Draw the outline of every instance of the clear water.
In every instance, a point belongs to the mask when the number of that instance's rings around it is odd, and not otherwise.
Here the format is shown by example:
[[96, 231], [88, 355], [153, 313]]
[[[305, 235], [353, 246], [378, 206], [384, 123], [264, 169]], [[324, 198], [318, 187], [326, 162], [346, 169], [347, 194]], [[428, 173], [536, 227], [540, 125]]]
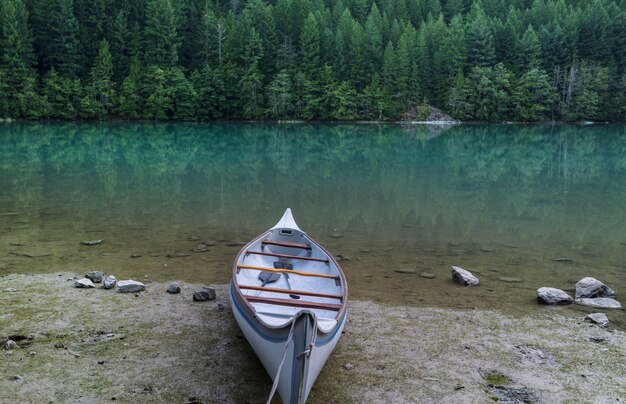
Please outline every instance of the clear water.
[[[242, 244], [274, 224], [287, 206], [292, 208], [299, 226], [337, 255], [342, 256], [352, 298], [421, 306], [499, 308], [509, 312], [550, 309], [535, 304], [535, 289], [546, 285], [572, 291], [575, 282], [586, 275], [596, 277], [615, 289], [623, 304], [626, 286], [626, 125], [566, 126], [468, 125], [446, 128], [365, 125], [245, 124], [0, 124], [0, 274], [98, 270], [140, 280], [228, 283], [231, 263]], [[457, 265], [477, 273], [483, 285], [472, 289], [458, 287], [450, 282], [449, 265]], [[625, 324], [623, 311], [609, 312], [609, 318], [618, 324]], [[589, 310], [570, 306], [555, 310], [578, 315]], [[85, 248], [79, 241], [103, 239], [103, 244]], [[190, 251], [204, 241], [209, 252]], [[418, 276], [425, 271], [435, 275], [434, 280]], [[409, 269], [416, 273], [397, 273]]]

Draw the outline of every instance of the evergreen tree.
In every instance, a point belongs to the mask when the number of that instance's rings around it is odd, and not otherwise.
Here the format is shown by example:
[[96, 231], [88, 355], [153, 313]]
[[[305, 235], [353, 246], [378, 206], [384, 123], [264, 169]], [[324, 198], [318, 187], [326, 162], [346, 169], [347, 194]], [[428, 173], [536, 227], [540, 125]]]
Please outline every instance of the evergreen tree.
[[541, 53], [541, 47], [539, 39], [532, 26], [530, 25], [517, 45], [517, 66], [519, 71], [524, 72], [528, 71], [539, 66]]
[[78, 33], [78, 24], [73, 12], [73, 0], [51, 0], [53, 3], [52, 13], [48, 18], [47, 22], [49, 26], [48, 32], [50, 36], [41, 40], [47, 41], [45, 60], [45, 65], [57, 69], [59, 74], [72, 78], [76, 77], [82, 71], [82, 67], [80, 63]]
[[128, 75], [124, 80], [121, 86], [117, 104], [115, 111], [116, 115], [125, 119], [139, 119], [142, 115], [141, 109], [143, 105], [143, 100], [141, 92], [141, 75], [142, 67], [138, 57], [134, 57], [130, 66]]
[[304, 23], [300, 40], [301, 64], [302, 72], [306, 75], [308, 79], [316, 79], [318, 70], [319, 70], [320, 56], [320, 33], [315, 16], [310, 12]]
[[89, 98], [83, 102], [90, 106], [89, 113], [86, 117], [91, 118], [104, 119], [111, 111], [113, 106], [115, 93], [112, 79], [113, 75], [113, 69], [112, 58], [108, 42], [105, 40], [100, 43], [99, 52], [90, 73], [90, 84], [87, 88], [89, 93], [85, 96]]
[[206, 65], [200, 72], [197, 71], [192, 74], [191, 81], [197, 95], [196, 112], [198, 119], [207, 120], [219, 118], [223, 116], [223, 108], [226, 98], [226, 93], [223, 82], [218, 72], [210, 67], [210, 65]]
[[9, 117], [13, 118], [24, 117], [38, 117], [39, 113], [36, 107], [38, 101], [35, 86], [35, 76], [31, 64], [33, 59], [32, 44], [32, 39], [28, 25], [28, 14], [22, 0], [4, 0], [0, 5], [0, 117]]
[[274, 118], [281, 119], [290, 117], [293, 110], [293, 106], [292, 102], [293, 98], [292, 89], [292, 82], [286, 70], [282, 70], [277, 74], [268, 87], [267, 92], [269, 115]]
[[[146, 23], [144, 32], [145, 50], [145, 59], [148, 65], [154, 65], [162, 67], [173, 67], [177, 64], [178, 58], [178, 49], [180, 45], [180, 41], [177, 32], [177, 20], [171, 0], [147, 0], [146, 11]], [[154, 69], [152, 73], [157, 72]]]
[[480, 7], [479, 3], [475, 3], [473, 11], [474, 15], [473, 19], [468, 22], [466, 33], [467, 60], [468, 66], [473, 67], [475, 66], [482, 67], [492, 66], [495, 59], [495, 53], [492, 34], [489, 21], [485, 14]]
[[532, 69], [524, 73], [521, 77], [514, 91], [513, 95], [516, 119], [526, 121], [533, 121], [544, 120], [550, 118], [549, 113], [551, 104], [553, 101], [553, 90], [549, 82], [549, 78], [545, 71], [533, 67]]

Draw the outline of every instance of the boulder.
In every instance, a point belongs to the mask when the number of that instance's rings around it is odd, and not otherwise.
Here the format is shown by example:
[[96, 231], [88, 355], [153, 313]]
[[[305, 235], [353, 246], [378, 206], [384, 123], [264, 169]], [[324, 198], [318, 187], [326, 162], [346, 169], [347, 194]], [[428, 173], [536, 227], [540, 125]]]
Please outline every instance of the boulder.
[[90, 271], [85, 274], [85, 277], [90, 280], [94, 283], [101, 283], [106, 275], [102, 272], [98, 271]]
[[585, 277], [576, 283], [576, 291], [575, 295], [576, 299], [583, 298], [611, 298], [615, 297], [615, 292], [604, 284], [594, 278], [590, 277]]
[[179, 284], [176, 282], [172, 282], [167, 288], [166, 292], [171, 294], [175, 294], [180, 293], [181, 290]]
[[470, 272], [464, 269], [455, 266], [451, 266], [452, 279], [456, 282], [464, 286], [475, 286], [479, 284], [479, 280]]
[[104, 278], [103, 285], [104, 289], [111, 289], [115, 287], [117, 282], [117, 280], [115, 276], [113, 275], [109, 275]]
[[608, 317], [603, 313], [591, 313], [584, 318], [585, 321], [600, 325], [601, 326], [607, 326], [609, 322]]
[[125, 281], [121, 281], [117, 282], [118, 289], [120, 293], [134, 293], [138, 292], [146, 290], [145, 289], [145, 285], [142, 283], [137, 281], [131, 280], [123, 280]]
[[196, 301], [201, 301], [214, 300], [216, 297], [216, 293], [214, 288], [206, 287], [201, 287], [201, 288], [193, 292], [193, 300]]
[[582, 298], [577, 300], [576, 298], [575, 303], [588, 306], [601, 308], [612, 309], [621, 309], [622, 307], [620, 303], [616, 300], [611, 298]]
[[539, 303], [551, 305], [564, 304], [570, 304], [573, 302], [573, 298], [563, 291], [559, 289], [548, 287], [544, 287], [537, 289], [537, 299]]
[[77, 288], [95, 288], [95, 286], [93, 282], [90, 279], [84, 278], [80, 279], [75, 280], [74, 285]]

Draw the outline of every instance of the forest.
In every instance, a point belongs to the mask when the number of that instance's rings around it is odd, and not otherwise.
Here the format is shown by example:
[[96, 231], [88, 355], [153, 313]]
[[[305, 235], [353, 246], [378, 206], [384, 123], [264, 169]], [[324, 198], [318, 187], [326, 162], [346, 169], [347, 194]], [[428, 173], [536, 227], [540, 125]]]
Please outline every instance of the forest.
[[1, 0], [0, 5], [0, 118], [35, 120], [170, 120], [193, 121], [224, 120], [374, 120], [423, 119], [432, 105], [458, 119], [470, 121], [518, 121], [577, 120], [626, 121], [626, 0]]

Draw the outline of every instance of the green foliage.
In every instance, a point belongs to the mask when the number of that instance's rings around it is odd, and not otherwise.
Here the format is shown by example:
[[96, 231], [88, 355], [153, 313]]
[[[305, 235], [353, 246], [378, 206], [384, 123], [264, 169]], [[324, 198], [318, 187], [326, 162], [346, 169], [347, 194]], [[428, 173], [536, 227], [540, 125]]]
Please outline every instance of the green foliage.
[[416, 106], [430, 104], [463, 119], [488, 120], [602, 119], [623, 121], [626, 107], [626, 11], [622, 0], [539, 0], [535, 1], [469, 0], [345, 0], [334, 2], [306, 0], [247, 0], [239, 1], [181, 0], [3, 0], [0, 4], [0, 117], [72, 119], [140, 119], [183, 120], [289, 118], [322, 119], [396, 119]]

